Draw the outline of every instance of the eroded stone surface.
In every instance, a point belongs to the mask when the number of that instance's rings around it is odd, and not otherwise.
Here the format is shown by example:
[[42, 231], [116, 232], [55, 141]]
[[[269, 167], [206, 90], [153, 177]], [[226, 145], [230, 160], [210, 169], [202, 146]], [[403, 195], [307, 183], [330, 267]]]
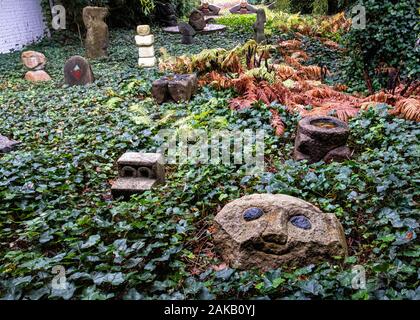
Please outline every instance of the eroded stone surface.
[[156, 101], [156, 102], [160, 104], [167, 101], [171, 99], [176, 102], [189, 101], [196, 92], [198, 87], [198, 80], [196, 74], [186, 74], [182, 75], [165, 76], [153, 82], [152, 87], [152, 94]]
[[51, 78], [48, 74], [48, 73], [43, 70], [38, 70], [34, 71], [28, 71], [25, 75], [25, 80], [35, 82], [51, 81]]
[[182, 38], [181, 43], [184, 44], [192, 44], [193, 42], [193, 38], [196, 34], [196, 32], [193, 27], [189, 24], [184, 22], [180, 22], [178, 26], [179, 30], [182, 35]]
[[266, 14], [264, 9], [258, 9], [256, 13], [257, 13], [257, 20], [254, 24], [253, 26], [254, 32], [254, 38], [257, 43], [260, 43], [265, 41], [266, 39], [264, 31], [266, 20]]
[[26, 67], [31, 70], [43, 70], [45, 66], [47, 60], [44, 54], [41, 53], [36, 51], [25, 51], [21, 54], [21, 58], [22, 62], [25, 66]]
[[113, 183], [111, 191], [114, 198], [121, 196], [128, 197], [133, 194], [141, 193], [157, 185], [165, 182], [165, 176], [164, 159], [162, 154], [154, 153], [149, 153], [127, 152], [120, 157], [117, 161], [119, 178]]
[[197, 31], [203, 31], [206, 25], [207, 24], [203, 13], [198, 10], [194, 9], [191, 13], [189, 17], [189, 24]]
[[13, 140], [7, 138], [7, 137], [0, 135], [0, 153], [7, 153], [11, 151], [17, 146], [21, 143], [20, 142]]
[[84, 58], [80, 56], [72, 56], [66, 63], [64, 69], [64, 77], [65, 83], [71, 86], [76, 85], [85, 85], [94, 82], [94, 76], [90, 65], [88, 61]]
[[221, 9], [220, 7], [210, 4], [207, 2], [202, 2], [202, 3], [198, 8], [198, 10], [202, 12], [204, 15], [209, 16], [217, 16], [219, 13]]
[[[215, 219], [217, 230], [214, 235], [214, 242], [222, 257], [234, 268], [245, 269], [257, 268], [262, 270], [266, 270], [281, 267], [285, 265], [296, 266], [303, 266], [307, 264], [332, 260], [334, 256], [347, 256], [347, 246], [342, 226], [334, 214], [324, 213], [311, 204], [297, 198], [285, 195], [261, 194], [255, 194], [240, 198], [227, 204], [217, 215]], [[254, 211], [253, 218], [248, 220], [244, 218], [250, 211]]]
[[[306, 159], [310, 163], [317, 162], [325, 158], [328, 153], [335, 149], [345, 146], [349, 135], [349, 129], [346, 123], [334, 117], [320, 116], [304, 117], [298, 124], [297, 136], [295, 140], [294, 157], [295, 160], [301, 160]], [[329, 162], [334, 159], [334, 152], [326, 158]], [[342, 152], [344, 150], [348, 151], [348, 149], [337, 149]], [[335, 158], [341, 158], [337, 153]], [[352, 154], [351, 152], [347, 152], [346, 155]]]
[[108, 27], [105, 20], [109, 13], [108, 9], [104, 7], [94, 7], [88, 6], [83, 9], [83, 20], [87, 30], [85, 42], [86, 52], [86, 56], [89, 58], [94, 58], [105, 57], [108, 55], [109, 35]]

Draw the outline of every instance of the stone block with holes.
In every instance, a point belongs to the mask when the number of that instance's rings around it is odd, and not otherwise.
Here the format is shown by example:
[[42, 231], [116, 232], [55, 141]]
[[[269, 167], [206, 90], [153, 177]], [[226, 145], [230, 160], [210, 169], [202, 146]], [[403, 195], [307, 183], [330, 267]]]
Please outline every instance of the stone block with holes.
[[112, 185], [111, 191], [114, 198], [122, 197], [127, 198], [134, 194], [139, 194], [154, 187], [159, 184], [163, 184], [165, 181], [165, 172], [163, 155], [158, 153], [148, 153], [128, 152], [121, 156], [117, 161], [118, 169], [118, 178]]

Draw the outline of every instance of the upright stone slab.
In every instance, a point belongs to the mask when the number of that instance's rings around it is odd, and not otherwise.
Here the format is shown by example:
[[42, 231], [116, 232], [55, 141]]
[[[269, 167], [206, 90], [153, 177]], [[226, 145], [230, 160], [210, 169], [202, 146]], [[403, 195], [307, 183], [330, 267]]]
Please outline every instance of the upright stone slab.
[[258, 9], [256, 13], [257, 13], [257, 21], [253, 24], [254, 34], [254, 38], [257, 43], [261, 43], [265, 41], [266, 41], [265, 33], [264, 31], [266, 20], [266, 14], [264, 9]]
[[20, 142], [13, 140], [7, 138], [7, 137], [0, 135], [0, 153], [7, 153], [13, 150], [16, 146], [20, 144]]
[[86, 52], [86, 57], [91, 58], [97, 58], [104, 57], [108, 56], [109, 36], [108, 26], [105, 22], [105, 18], [108, 16], [109, 12], [107, 8], [101, 7], [94, 7], [88, 6], [83, 9], [83, 19], [85, 26], [87, 30], [85, 42]]
[[165, 176], [164, 159], [162, 155], [157, 153], [146, 153], [128, 152], [121, 156], [117, 161], [118, 169], [118, 179], [113, 184], [111, 190], [113, 197], [116, 198], [122, 196], [126, 198], [134, 194], [139, 194], [154, 187], [156, 185], [165, 183]]
[[150, 32], [150, 25], [139, 25], [137, 28], [137, 34], [135, 38], [135, 42], [139, 49], [139, 58], [138, 63], [140, 67], [154, 67], [156, 63], [155, 53], [154, 46], [154, 36]]
[[287, 266], [304, 266], [309, 264], [327, 261], [333, 261], [336, 256], [346, 257], [347, 253], [347, 246], [343, 228], [335, 215], [323, 212], [311, 204], [295, 197], [278, 194], [254, 194], [240, 198], [229, 203], [216, 215], [215, 220], [216, 231], [213, 236], [216, 248], [220, 253], [223, 259], [236, 269], [248, 269], [257, 268], [261, 270], [267, 270]]
[[66, 63], [64, 67], [64, 79], [66, 84], [71, 86], [78, 85], [86, 85], [90, 83], [94, 82], [94, 76], [90, 65], [88, 61], [84, 58], [80, 56], [72, 56]]

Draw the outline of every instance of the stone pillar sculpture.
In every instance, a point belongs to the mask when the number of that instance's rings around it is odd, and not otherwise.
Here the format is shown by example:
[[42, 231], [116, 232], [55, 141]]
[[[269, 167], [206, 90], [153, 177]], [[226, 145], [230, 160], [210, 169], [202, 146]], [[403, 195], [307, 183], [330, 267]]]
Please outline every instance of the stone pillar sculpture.
[[179, 30], [182, 35], [182, 38], [181, 43], [184, 44], [192, 44], [193, 42], [193, 38], [196, 34], [196, 32], [193, 27], [189, 24], [184, 22], [180, 22], [178, 26]]
[[104, 20], [108, 15], [109, 12], [107, 8], [101, 7], [92, 7], [88, 6], [83, 9], [83, 20], [87, 30], [85, 42], [86, 52], [86, 56], [89, 58], [97, 58], [109, 56], [107, 51], [109, 44], [109, 34], [108, 27]]
[[154, 48], [154, 36], [150, 32], [150, 25], [141, 25], [137, 27], [137, 34], [135, 38], [136, 44], [139, 48], [139, 58], [138, 63], [140, 67], [154, 67], [156, 63], [155, 53]]
[[264, 9], [258, 9], [257, 12], [257, 20], [254, 24], [253, 26], [254, 32], [254, 38], [257, 43], [260, 43], [265, 41], [266, 39], [264, 31], [264, 29], [266, 21], [266, 14]]

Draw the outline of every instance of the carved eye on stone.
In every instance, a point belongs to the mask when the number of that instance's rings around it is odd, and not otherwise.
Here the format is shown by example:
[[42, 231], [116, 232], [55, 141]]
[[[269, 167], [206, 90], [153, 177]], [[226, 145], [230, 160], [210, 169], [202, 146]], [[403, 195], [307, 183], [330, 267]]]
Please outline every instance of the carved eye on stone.
[[127, 177], [136, 178], [137, 176], [137, 172], [134, 168], [129, 166], [126, 166], [122, 168], [122, 175], [123, 177]]
[[255, 220], [261, 217], [264, 213], [265, 212], [261, 209], [256, 207], [253, 207], [248, 209], [243, 212], [243, 216], [244, 220], [249, 221]]
[[293, 226], [306, 230], [312, 229], [311, 228], [311, 224], [310, 220], [306, 217], [302, 215], [297, 215], [290, 218], [290, 222], [291, 222]]
[[139, 177], [148, 178], [153, 178], [154, 175], [152, 170], [150, 168], [144, 167], [140, 167], [138, 170], [138, 175]]

